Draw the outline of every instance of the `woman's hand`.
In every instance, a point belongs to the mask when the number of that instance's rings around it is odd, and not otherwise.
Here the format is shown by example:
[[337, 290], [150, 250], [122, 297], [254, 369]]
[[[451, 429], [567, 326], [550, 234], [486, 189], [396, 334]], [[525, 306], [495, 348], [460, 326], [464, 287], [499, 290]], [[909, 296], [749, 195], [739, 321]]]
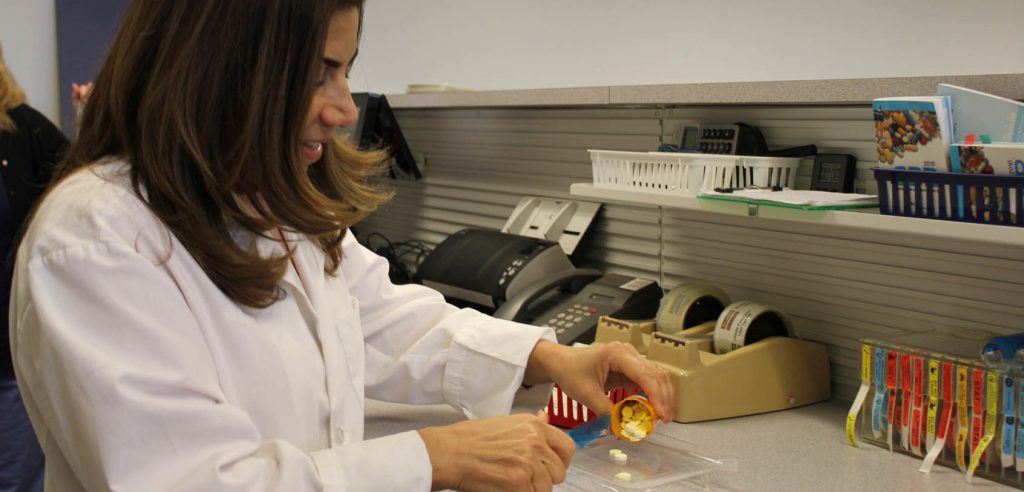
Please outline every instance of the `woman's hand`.
[[531, 354], [524, 379], [524, 384], [529, 385], [553, 381], [572, 398], [599, 414], [609, 412], [613, 405], [605, 393], [611, 389], [640, 387], [664, 422], [671, 422], [675, 403], [674, 388], [668, 374], [642, 356], [632, 345], [616, 342], [586, 347], [568, 347], [548, 341], [539, 341]]
[[71, 105], [76, 114], [80, 113], [85, 104], [92, 89], [94, 83], [91, 82], [83, 84], [72, 83], [71, 94]]
[[575, 448], [573, 441], [562, 431], [547, 424], [547, 415], [542, 412], [536, 415], [522, 414], [465, 421], [448, 426], [424, 428], [419, 431], [427, 449], [433, 469], [432, 489], [479, 490], [521, 490], [550, 491], [554, 484], [563, 482]]

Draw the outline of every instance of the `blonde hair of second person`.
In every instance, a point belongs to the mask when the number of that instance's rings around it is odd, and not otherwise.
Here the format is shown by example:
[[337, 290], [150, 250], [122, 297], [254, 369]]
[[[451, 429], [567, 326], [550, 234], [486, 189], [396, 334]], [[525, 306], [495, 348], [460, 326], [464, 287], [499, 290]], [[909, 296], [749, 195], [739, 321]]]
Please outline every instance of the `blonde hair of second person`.
[[[355, 124], [356, 114], [345, 76], [356, 58], [363, 9], [361, 2], [334, 0], [226, 0], [215, 2], [136, 0], [129, 7], [84, 110], [81, 133], [50, 192], [38, 210], [18, 252], [13, 306], [13, 349], [27, 408], [48, 456], [46, 483], [53, 490], [417, 490], [432, 488], [547, 490], [563, 479], [573, 451], [571, 440], [537, 414], [506, 415], [515, 401], [540, 409], [550, 396], [550, 381], [597, 411], [608, 411], [607, 387], [640, 384], [667, 420], [674, 400], [668, 377], [624, 344], [582, 349], [556, 345], [550, 329], [507, 322], [446, 304], [440, 294], [422, 286], [390, 284], [386, 261], [358, 244], [346, 230], [388, 197], [366, 180], [379, 169], [380, 153], [362, 153], [333, 138], [335, 127]], [[371, 440], [362, 439], [365, 398], [421, 404], [449, 403], [472, 419]]]

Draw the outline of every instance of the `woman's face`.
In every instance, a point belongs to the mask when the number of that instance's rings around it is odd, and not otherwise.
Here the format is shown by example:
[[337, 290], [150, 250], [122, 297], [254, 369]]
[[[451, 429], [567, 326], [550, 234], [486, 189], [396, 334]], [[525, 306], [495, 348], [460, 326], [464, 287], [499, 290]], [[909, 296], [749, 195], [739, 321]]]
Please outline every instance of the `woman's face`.
[[336, 128], [354, 125], [359, 117], [348, 86], [348, 74], [358, 51], [358, 40], [359, 14], [355, 7], [336, 12], [331, 18], [322, 60], [320, 76], [310, 109], [300, 134], [300, 150], [302, 158], [310, 165], [321, 159], [327, 141], [333, 137]]

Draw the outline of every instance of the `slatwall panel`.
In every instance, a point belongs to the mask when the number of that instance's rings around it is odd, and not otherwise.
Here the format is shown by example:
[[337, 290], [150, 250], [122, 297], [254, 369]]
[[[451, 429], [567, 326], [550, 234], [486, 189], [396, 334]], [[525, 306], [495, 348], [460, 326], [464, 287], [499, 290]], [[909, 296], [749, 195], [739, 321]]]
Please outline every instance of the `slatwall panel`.
[[[934, 329], [1007, 333], [1020, 330], [1019, 320], [1024, 318], [1024, 249], [986, 243], [982, 236], [975, 240], [947, 240], [909, 234], [882, 233], [846, 227], [645, 206], [606, 204], [574, 260], [577, 265], [657, 279], [665, 289], [694, 280], [721, 286], [734, 300], [751, 300], [777, 306], [791, 315], [797, 335], [829, 345], [835, 397], [852, 400], [858, 380], [858, 339]], [[684, 120], [751, 123], [761, 129], [772, 149], [815, 143], [821, 152], [849, 153], [859, 158], [857, 191], [873, 193], [877, 190], [869, 169], [874, 160], [873, 128], [869, 106], [812, 107], [696, 106], [668, 108], [580, 109], [402, 109], [397, 115], [419, 161], [426, 162], [425, 178], [418, 182], [396, 182], [397, 198], [361, 225], [360, 236], [375, 230], [396, 241], [414, 239], [432, 246], [463, 226], [500, 228], [522, 195], [568, 198], [569, 183], [590, 181], [588, 148], [645, 151], [669, 140]], [[798, 187], [809, 186], [812, 161], [805, 158], [799, 172]]]
[[[425, 163], [425, 178], [418, 182], [395, 182], [396, 198], [362, 224], [360, 236], [369, 231], [380, 232], [393, 241], [416, 240], [434, 246], [450, 234], [464, 227], [500, 228], [523, 196], [569, 199], [569, 184], [591, 180], [591, 165], [586, 148], [643, 151], [656, 148], [661, 141], [662, 123], [657, 109], [455, 109], [449, 110], [399, 110], [397, 116], [418, 162]], [[654, 279], [658, 278], [660, 266], [659, 248], [660, 212], [657, 208], [613, 204], [604, 206], [574, 258], [576, 263]]]

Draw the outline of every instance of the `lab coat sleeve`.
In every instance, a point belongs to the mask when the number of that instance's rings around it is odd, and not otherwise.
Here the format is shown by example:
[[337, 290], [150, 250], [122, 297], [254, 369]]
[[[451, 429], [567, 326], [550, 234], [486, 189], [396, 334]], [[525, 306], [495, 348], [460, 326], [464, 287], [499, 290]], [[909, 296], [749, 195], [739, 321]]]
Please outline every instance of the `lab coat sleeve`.
[[520, 391], [527, 361], [536, 343], [542, 339], [555, 340], [552, 329], [495, 319], [471, 309], [459, 309], [446, 303], [442, 294], [420, 285], [394, 285], [389, 281], [387, 260], [362, 247], [349, 233], [343, 242], [342, 274], [358, 301], [366, 345], [366, 395], [371, 398], [397, 402], [430, 404], [446, 402], [471, 418], [508, 414], [513, 407], [536, 410], [547, 404], [552, 385], [539, 385], [528, 391]]
[[[22, 258], [17, 284], [12, 339], [18, 378], [39, 436], [45, 446], [56, 445], [85, 490], [154, 491], [180, 491], [429, 490], [431, 470], [425, 448], [416, 433], [406, 433], [307, 454], [285, 440], [265, 439], [243, 410], [226, 402], [218, 384], [215, 366], [203, 337], [174, 281], [154, 262], [122, 243], [95, 243]], [[395, 446], [413, 459], [397, 472], [392, 467], [383, 467]]]

